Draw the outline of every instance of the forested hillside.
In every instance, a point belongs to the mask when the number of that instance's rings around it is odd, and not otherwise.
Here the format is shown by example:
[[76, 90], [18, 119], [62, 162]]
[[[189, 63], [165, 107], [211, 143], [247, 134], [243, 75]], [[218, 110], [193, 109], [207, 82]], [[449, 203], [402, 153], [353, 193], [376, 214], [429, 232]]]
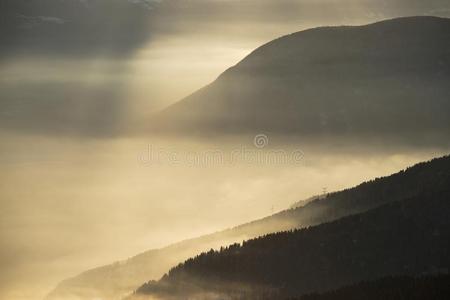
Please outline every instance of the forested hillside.
[[398, 173], [364, 183], [356, 187], [317, 198], [301, 207], [284, 211], [263, 219], [252, 222], [227, 230], [174, 244], [167, 247], [148, 251], [122, 262], [109, 265], [87, 271], [73, 278], [61, 282], [55, 290], [49, 295], [48, 299], [58, 299], [67, 297], [116, 299], [118, 295], [130, 293], [146, 281], [159, 278], [172, 267], [194, 255], [212, 248], [217, 249], [223, 246], [269, 233], [311, 226], [335, 220], [342, 217], [366, 211], [372, 208], [391, 202], [417, 196], [423, 193], [446, 191], [450, 185], [450, 156], [437, 159], [416, 165]]
[[346, 217], [336, 221], [309, 228], [273, 234], [223, 248], [219, 251], [209, 251], [192, 258], [172, 269], [158, 282], [149, 282], [138, 289], [137, 294], [155, 295], [164, 298], [193, 297], [197, 299], [272, 299], [325, 291], [365, 280], [371, 280], [390, 275], [408, 275], [431, 274], [448, 271], [450, 267], [450, 200], [450, 184], [448, 190], [439, 192], [425, 192], [416, 197], [390, 203], [361, 214]]
[[388, 277], [368, 282], [364, 282], [354, 285], [345, 287], [322, 294], [314, 294], [306, 295], [296, 300], [383, 300], [397, 300], [401, 299], [416, 300], [443, 300], [450, 299], [450, 276], [448, 274], [442, 275], [415, 277]]

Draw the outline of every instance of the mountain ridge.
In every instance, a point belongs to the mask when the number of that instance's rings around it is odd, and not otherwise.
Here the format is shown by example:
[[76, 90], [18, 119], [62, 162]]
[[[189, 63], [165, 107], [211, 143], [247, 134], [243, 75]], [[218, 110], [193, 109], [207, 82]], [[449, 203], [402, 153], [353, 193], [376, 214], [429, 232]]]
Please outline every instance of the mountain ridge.
[[433, 137], [433, 143], [441, 143], [449, 128], [448, 123], [450, 107], [449, 99], [450, 91], [446, 83], [450, 78], [450, 41], [450, 19], [435, 17], [405, 17], [359, 26], [319, 27], [287, 35], [265, 44], [255, 50], [234, 66], [226, 70], [213, 82], [153, 116], [150, 122], [149, 129], [151, 133], [203, 135], [256, 133], [262, 132], [309, 137], [318, 136], [356, 137], [363, 139], [369, 136], [377, 136], [392, 140], [425, 138], [432, 133], [438, 137]]
[[374, 280], [386, 276], [419, 275], [440, 272], [448, 273], [450, 262], [448, 256], [450, 231], [448, 215], [450, 207], [448, 201], [450, 190], [437, 193], [425, 193], [413, 198], [391, 202], [362, 213], [348, 216], [334, 221], [311, 227], [270, 234], [214, 251], [205, 252], [174, 267], [158, 282], [151, 281], [136, 290], [137, 295], [152, 295], [166, 299], [180, 299], [180, 295], [197, 299], [277, 299], [297, 296], [315, 292], [322, 292], [366, 280]]

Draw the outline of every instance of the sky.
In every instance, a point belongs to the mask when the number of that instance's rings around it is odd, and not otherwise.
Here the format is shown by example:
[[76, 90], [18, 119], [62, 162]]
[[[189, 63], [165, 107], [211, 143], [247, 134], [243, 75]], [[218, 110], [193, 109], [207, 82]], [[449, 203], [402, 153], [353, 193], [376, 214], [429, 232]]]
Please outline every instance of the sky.
[[[0, 16], [3, 21], [0, 32], [0, 260], [2, 267], [0, 278], [0, 300], [41, 299], [61, 280], [93, 267], [119, 260], [149, 249], [239, 224], [288, 207], [294, 202], [321, 192], [324, 186], [330, 191], [349, 187], [362, 181], [394, 172], [414, 163], [446, 153], [446, 149], [372, 148], [356, 151], [352, 146], [327, 149], [301, 142], [291, 144], [272, 140], [271, 147], [289, 152], [299, 150], [305, 153], [299, 163], [271, 164], [244, 158], [236, 163], [209, 164], [193, 162], [185, 156], [193, 153], [201, 160], [205, 151], [218, 150], [226, 156], [234, 150], [248, 147], [254, 151], [253, 136], [219, 142], [161, 139], [134, 134], [132, 129], [150, 119], [153, 113], [179, 100], [207, 84], [262, 44], [283, 35], [316, 26], [364, 24], [388, 18], [412, 15], [450, 16], [450, 2], [441, 0], [424, 1], [414, 0], [313, 0], [190, 0], [66, 0], [1, 0]], [[145, 159], [150, 148], [163, 155], [157, 161]], [[180, 157], [180, 161], [171, 161], [174, 155]]]

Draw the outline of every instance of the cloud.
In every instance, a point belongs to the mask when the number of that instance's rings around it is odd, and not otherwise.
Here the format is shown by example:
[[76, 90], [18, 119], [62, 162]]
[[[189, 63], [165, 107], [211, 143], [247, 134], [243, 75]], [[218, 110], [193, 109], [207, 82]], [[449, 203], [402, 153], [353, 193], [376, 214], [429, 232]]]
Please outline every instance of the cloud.
[[154, 9], [155, 5], [160, 3], [163, 1], [161, 0], [126, 0], [129, 2], [135, 4], [139, 4], [148, 9]]
[[22, 28], [25, 29], [31, 29], [36, 26], [38, 26], [42, 23], [48, 22], [47, 23], [59, 24], [61, 25], [67, 22], [66, 20], [60, 18], [48, 16], [38, 16], [34, 17], [30, 16], [20, 15], [17, 17], [21, 18], [23, 23]]
[[[376, 21], [375, 19], [412, 15], [436, 14], [448, 17], [450, 6], [447, 1], [435, 0], [425, 2], [417, 0], [376, 1], [368, 0], [323, 1], [300, 0], [245, 0], [241, 1], [231, 0], [212, 1], [208, 0], [88, 0], [68, 0], [64, 1], [44, 0], [3, 0], [0, 15], [2, 22], [0, 30], [0, 57], [10, 54], [24, 53], [69, 56], [129, 55], [147, 43], [155, 34], [177, 34], [191, 32], [240, 35], [249, 37], [263, 34], [275, 26], [284, 25], [287, 30], [300, 29], [301, 25], [309, 24], [313, 26]], [[234, 30], [225, 30], [236, 27]]]
[[150, 37], [152, 14], [152, 10], [160, 1], [116, 0], [106, 0], [88, 1], [70, 0], [66, 1], [38, 0], [25, 1], [21, 0], [4, 0], [0, 12], [2, 23], [0, 43], [0, 57], [7, 57], [19, 54], [71, 56], [82, 57], [104, 55], [121, 56], [128, 55], [146, 43]]

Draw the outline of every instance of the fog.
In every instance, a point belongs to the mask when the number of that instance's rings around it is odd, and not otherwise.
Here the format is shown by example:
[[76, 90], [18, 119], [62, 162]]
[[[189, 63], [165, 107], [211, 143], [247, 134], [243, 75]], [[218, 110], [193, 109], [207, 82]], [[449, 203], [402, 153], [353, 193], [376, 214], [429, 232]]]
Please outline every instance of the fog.
[[[339, 1], [246, 1], [190, 1], [128, 1], [144, 4], [147, 10], [126, 10], [120, 20], [121, 9], [106, 10], [126, 25], [114, 32], [104, 15], [98, 32], [90, 33], [89, 23], [66, 7], [52, 8], [52, 1], [45, 1], [48, 10], [29, 8], [16, 8], [14, 1], [8, 1], [7, 14], [13, 21], [2, 29], [0, 60], [0, 252], [0, 300], [42, 299], [59, 281], [88, 269], [128, 257], [149, 249], [230, 227], [280, 211], [300, 200], [320, 193], [350, 187], [362, 181], [394, 172], [414, 163], [444, 154], [448, 149], [402, 147], [397, 145], [387, 149], [381, 145], [360, 147], [356, 140], [344, 146], [338, 142], [335, 148], [308, 141], [289, 141], [270, 136], [265, 149], [255, 147], [253, 136], [212, 140], [192, 140], [188, 137], [154, 138], [135, 130], [145, 124], [152, 113], [177, 101], [212, 81], [229, 67], [237, 63], [255, 48], [279, 36], [315, 26], [366, 23], [400, 15], [421, 14], [449, 15], [449, 5], [444, 1], [432, 1], [425, 5], [420, 1], [350, 1], [345, 6]], [[65, 24], [62, 19], [80, 18], [67, 29], [50, 27]], [[264, 152], [276, 149], [279, 161], [268, 160]], [[38, 24], [37, 36], [22, 32]], [[27, 22], [25, 27], [14, 18], [18, 15]], [[250, 154], [242, 156], [242, 149], [250, 150]], [[220, 159], [209, 157], [212, 150]], [[107, 32], [107, 38], [98, 39]]]
[[[416, 162], [443, 154], [444, 150], [409, 151], [404, 149], [378, 153], [379, 149], [367, 149], [366, 154], [354, 156], [351, 149], [339, 147], [332, 151], [301, 144], [285, 145], [274, 142], [265, 152], [254, 146], [252, 139], [213, 143], [195, 143], [184, 141], [140, 139], [51, 139], [43, 137], [21, 137], [4, 134], [1, 151], [2, 217], [1, 235], [2, 247], [2, 299], [34, 299], [47, 293], [60, 279], [74, 275], [86, 269], [119, 260], [149, 249], [163, 246], [176, 241], [212, 232], [265, 216], [288, 207], [297, 201], [322, 192], [325, 186], [329, 192], [352, 186], [362, 181], [394, 172]], [[278, 150], [279, 160], [265, 160], [265, 153]], [[233, 151], [241, 151], [247, 149], [248, 156], [238, 155], [231, 159]], [[211, 153], [219, 153], [223, 159], [211, 159]], [[301, 156], [291, 156], [292, 151], [301, 151]]]

